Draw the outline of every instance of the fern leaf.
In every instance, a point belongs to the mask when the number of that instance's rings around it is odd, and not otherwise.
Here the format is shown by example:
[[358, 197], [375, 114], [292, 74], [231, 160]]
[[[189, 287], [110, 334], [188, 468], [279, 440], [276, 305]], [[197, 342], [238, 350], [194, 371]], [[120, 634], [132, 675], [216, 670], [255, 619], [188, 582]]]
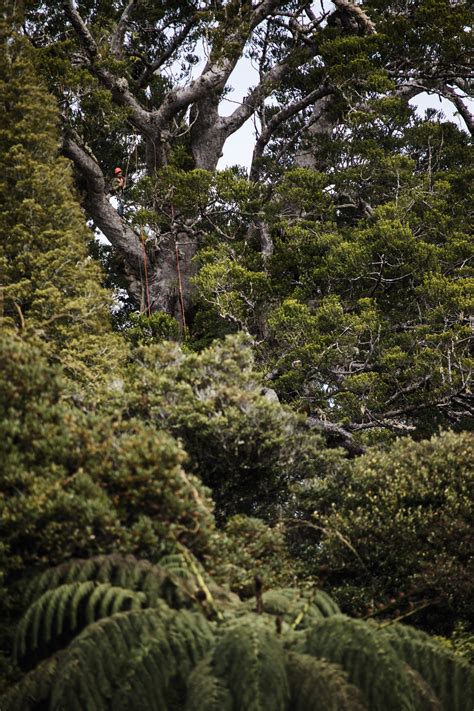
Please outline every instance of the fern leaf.
[[377, 633], [377, 629], [360, 620], [354, 620], [341, 615], [335, 615], [318, 623], [307, 632], [303, 651], [311, 655], [340, 665], [347, 672], [349, 681], [362, 691], [367, 707], [374, 711], [413, 711], [416, 694], [413, 687], [413, 683], [406, 671], [403, 663], [385, 638]]
[[[279, 638], [271, 631], [263, 626], [243, 623], [227, 629], [216, 645], [211, 660], [212, 672], [216, 680], [213, 685], [218, 689], [222, 687], [227, 688], [233, 701], [233, 708], [237, 711], [282, 711], [286, 709], [289, 698], [289, 689], [285, 665], [285, 654]], [[203, 711], [206, 707], [204, 703], [201, 707]]]
[[360, 690], [348, 682], [347, 675], [340, 666], [330, 663], [323, 659], [317, 659], [307, 655], [289, 652], [288, 656], [287, 669], [291, 693], [291, 711], [363, 711], [367, 708], [364, 704]]
[[66, 619], [69, 616], [69, 630], [72, 631], [78, 628], [78, 615], [81, 610], [81, 616], [85, 612], [85, 621], [89, 624], [99, 618], [122, 610], [135, 609], [141, 609], [146, 603], [146, 595], [141, 593], [111, 586], [110, 583], [97, 583], [93, 581], [66, 583], [53, 590], [48, 590], [32, 604], [18, 626], [15, 645], [15, 654], [17, 658], [25, 655], [27, 649], [36, 649], [41, 644], [47, 644], [53, 637], [57, 637], [63, 633]]
[[66, 708], [71, 711], [93, 708], [99, 711], [109, 709], [116, 711], [128, 709], [158, 709], [162, 711], [172, 708], [176, 694], [184, 704], [185, 684], [191, 670], [208, 650], [213, 640], [213, 628], [202, 615], [185, 611], [172, 611], [162, 602], [157, 608], [137, 610], [119, 613], [90, 625], [74, 640], [66, 651], [53, 688], [51, 707], [52, 711]]
[[99, 618], [103, 615], [97, 615], [96, 617], [95, 609], [98, 604], [108, 591], [113, 588], [109, 582], [94, 584], [94, 588], [88, 599], [85, 614], [87, 624], [91, 624], [98, 616]]
[[451, 711], [463, 711], [470, 705], [474, 707], [474, 670], [468, 662], [443, 646], [427, 634], [415, 628], [400, 624], [395, 624], [382, 629], [378, 632], [385, 638], [400, 657], [411, 667], [418, 672], [440, 700], [443, 706]]
[[[296, 589], [287, 588], [266, 591], [262, 597], [263, 611], [268, 614], [281, 617], [284, 622], [296, 629], [305, 629], [320, 620], [335, 614], [339, 614], [340, 610], [336, 603], [324, 592], [317, 590], [302, 592]], [[254, 609], [256, 603], [252, 600], [245, 603], [246, 609]]]
[[122, 711], [137, 707], [137, 699], [142, 698], [142, 705], [137, 708], [166, 710], [170, 708], [182, 708], [184, 703], [186, 684], [192, 669], [209, 649], [214, 640], [212, 627], [202, 615], [185, 611], [180, 611], [163, 620], [160, 632], [156, 632], [135, 654], [112, 700], [112, 708]]
[[15, 686], [6, 692], [0, 699], [0, 708], [4, 711], [33, 711], [46, 703], [49, 697], [53, 681], [59, 661], [64, 652], [60, 652], [40, 663], [34, 670], [30, 672]]
[[210, 654], [194, 669], [189, 678], [187, 691], [185, 711], [233, 711], [234, 707], [232, 696], [224, 681], [214, 675], [212, 665], [212, 657]]
[[433, 690], [419, 673], [407, 664], [405, 664], [406, 671], [412, 682], [416, 697], [415, 704], [416, 711], [443, 711], [443, 706], [435, 694]]
[[[26, 604], [31, 604], [42, 597], [47, 591], [61, 587], [66, 584], [92, 582], [103, 584], [109, 583], [113, 587], [145, 593], [148, 599], [148, 606], [154, 606], [159, 599], [164, 599], [173, 607], [190, 607], [196, 604], [194, 595], [199, 586], [183, 555], [168, 556], [164, 561], [165, 565], [154, 565], [144, 560], [138, 560], [132, 555], [125, 556], [113, 554], [97, 556], [86, 560], [78, 559], [65, 563], [43, 573], [31, 582], [27, 589], [25, 596]], [[199, 563], [193, 559], [193, 564], [201, 573], [202, 569]], [[133, 607], [138, 607], [137, 597], [130, 602]], [[97, 593], [97, 597], [103, 597]]]
[[[49, 638], [51, 634], [52, 618], [57, 607], [62, 593], [69, 599], [71, 591], [69, 586], [64, 586], [56, 590], [49, 590], [31, 606], [23, 617], [18, 626], [15, 639], [14, 650], [14, 657], [17, 659], [24, 656], [28, 648], [35, 649], [38, 647], [40, 636], [40, 627], [46, 620], [46, 632], [45, 637]], [[27, 645], [27, 639], [31, 641]]]

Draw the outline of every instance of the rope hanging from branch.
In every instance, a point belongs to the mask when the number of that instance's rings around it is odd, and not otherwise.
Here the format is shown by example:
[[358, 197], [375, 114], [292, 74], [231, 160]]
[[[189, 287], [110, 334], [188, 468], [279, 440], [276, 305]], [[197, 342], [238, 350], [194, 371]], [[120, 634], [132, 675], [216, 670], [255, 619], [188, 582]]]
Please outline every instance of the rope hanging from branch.
[[140, 235], [140, 241], [142, 246], [145, 281], [146, 310], [149, 317], [151, 316], [151, 304], [149, 288], [148, 269], [148, 260], [146, 251], [145, 240], [145, 236], [142, 228]]
[[185, 341], [187, 338], [187, 327], [185, 314], [184, 297], [183, 287], [180, 263], [179, 243], [176, 238], [175, 221], [175, 216], [174, 205], [171, 206], [172, 227], [175, 245], [176, 269], [178, 285], [178, 295], [180, 308], [180, 312], [182, 324], [182, 333]]

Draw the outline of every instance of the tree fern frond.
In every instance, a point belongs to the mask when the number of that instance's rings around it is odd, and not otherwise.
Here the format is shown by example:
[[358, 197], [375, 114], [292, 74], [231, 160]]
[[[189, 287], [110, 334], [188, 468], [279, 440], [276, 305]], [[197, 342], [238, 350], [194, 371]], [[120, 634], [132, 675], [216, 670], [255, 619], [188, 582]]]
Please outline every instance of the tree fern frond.
[[60, 657], [65, 653], [63, 651], [58, 653], [41, 662], [34, 670], [30, 672], [16, 685], [0, 698], [0, 708], [4, 711], [32, 711], [47, 702]]
[[386, 639], [377, 633], [377, 629], [360, 620], [354, 620], [341, 615], [336, 615], [319, 622], [307, 631], [302, 651], [313, 656], [321, 658], [340, 665], [347, 673], [349, 682], [362, 690], [367, 707], [373, 711], [413, 711], [415, 695], [412, 681], [406, 672], [404, 665]]
[[285, 665], [285, 654], [282, 644], [276, 634], [259, 625], [242, 624], [227, 630], [217, 643], [212, 654], [212, 672], [219, 682], [227, 687], [232, 697], [235, 709], [241, 711], [284, 711], [289, 701], [289, 689]]
[[233, 711], [234, 705], [232, 696], [228, 688], [223, 680], [214, 675], [212, 665], [212, 655], [208, 655], [192, 672], [188, 681], [185, 711]]
[[358, 688], [348, 682], [347, 675], [340, 666], [308, 655], [289, 652], [287, 662], [287, 669], [291, 694], [291, 711], [362, 711], [366, 710], [361, 692]]
[[443, 711], [444, 707], [429, 684], [426, 681], [418, 672], [407, 664], [406, 663], [405, 668], [408, 675], [412, 681], [416, 699], [415, 702], [415, 707], [416, 711]]
[[164, 604], [160, 610], [150, 609], [120, 613], [90, 625], [70, 644], [62, 659], [52, 691], [51, 700], [51, 710], [81, 711], [92, 708], [98, 711], [110, 708], [110, 700], [138, 649], [155, 633], [159, 635], [163, 628], [162, 617], [171, 613]]
[[[189, 565], [185, 557], [182, 553], [175, 553], [164, 556], [160, 559], [160, 565], [168, 571], [172, 573], [176, 576], [186, 578], [193, 577], [193, 575], [189, 568]], [[196, 564], [201, 567], [199, 564], [196, 559]]]
[[68, 583], [79, 582], [95, 579], [95, 573], [98, 558], [103, 558], [103, 556], [87, 559], [76, 559], [47, 570], [33, 579], [27, 587], [25, 591], [24, 599], [26, 604], [30, 604], [44, 594], [48, 590], [54, 589]]
[[[186, 610], [181, 610], [174, 613], [167, 626], [167, 633], [169, 642], [175, 656], [181, 666], [187, 665], [189, 659], [189, 673], [194, 666], [198, 663], [207, 652], [210, 646], [214, 641], [214, 627], [201, 613], [197, 613]], [[186, 649], [186, 655], [182, 654]]]
[[467, 661], [442, 645], [424, 632], [401, 624], [395, 624], [380, 630], [380, 634], [386, 639], [398, 655], [411, 667], [418, 672], [431, 688], [442, 703], [444, 707], [452, 711], [464, 711], [466, 704], [474, 706], [474, 669]]
[[[146, 596], [142, 593], [113, 587], [108, 583], [97, 583], [93, 581], [68, 583], [52, 590], [48, 590], [32, 604], [18, 626], [15, 643], [15, 654], [16, 658], [24, 656], [28, 649], [36, 649], [40, 643], [49, 643], [53, 636], [58, 637], [63, 633], [66, 619], [69, 619], [69, 631], [76, 630], [80, 622], [79, 615], [83, 615], [83, 622], [88, 624], [103, 616], [125, 609], [138, 609], [146, 605]], [[102, 599], [102, 605], [98, 604]]]
[[[325, 592], [318, 590], [302, 591], [291, 588], [274, 589], [266, 592], [262, 595], [263, 612], [281, 617], [283, 621], [297, 629], [305, 629], [320, 620], [335, 614], [339, 614], [340, 610], [336, 603]], [[252, 600], [245, 603], [246, 609], [254, 609], [256, 601]]]
[[40, 627], [43, 627], [43, 640], [48, 642], [52, 634], [53, 618], [57, 612], [57, 629], [62, 631], [66, 607], [72, 598], [74, 600], [79, 589], [81, 595], [89, 593], [93, 587], [93, 583], [75, 583], [71, 585], [64, 585], [56, 589], [46, 591], [27, 611], [20, 622], [17, 629], [14, 647], [14, 655], [17, 659], [25, 655], [27, 648], [34, 649], [38, 647], [40, 636]]
[[67, 583], [82, 582], [89, 580], [100, 582], [108, 582], [114, 586], [128, 588], [134, 590], [141, 590], [146, 578], [153, 578], [156, 582], [160, 583], [169, 575], [161, 566], [153, 565], [147, 560], [138, 560], [132, 555], [124, 556], [117, 554], [95, 556], [89, 559], [76, 559], [60, 565], [46, 571], [32, 580], [26, 589], [25, 601], [28, 605], [35, 599], [39, 598], [46, 591], [60, 586]]
[[65, 653], [52, 694], [52, 709], [69, 709], [68, 703], [72, 704], [71, 711], [93, 708], [98, 710], [105, 709], [159, 709], [163, 711], [173, 707], [173, 699], [177, 694], [184, 704], [186, 681], [192, 669], [209, 649], [214, 639], [212, 625], [200, 614], [187, 611], [172, 611], [162, 602], [158, 608], [122, 612], [90, 625], [73, 641]]
[[[200, 614], [181, 609], [162, 621], [162, 629], [151, 637], [137, 651], [130, 660], [130, 664], [120, 682], [112, 699], [111, 708], [118, 711], [127, 711], [131, 708], [156, 709], [163, 711], [177, 707], [182, 708], [184, 704], [187, 682], [192, 670], [209, 650], [214, 641], [213, 626]], [[141, 696], [143, 705], [137, 705], [137, 700]]]

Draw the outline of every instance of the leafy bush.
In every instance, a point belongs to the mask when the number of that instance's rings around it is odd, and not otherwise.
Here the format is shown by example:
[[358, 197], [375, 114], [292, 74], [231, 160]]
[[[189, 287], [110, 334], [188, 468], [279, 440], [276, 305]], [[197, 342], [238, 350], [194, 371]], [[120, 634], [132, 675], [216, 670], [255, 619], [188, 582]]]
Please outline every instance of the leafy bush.
[[160, 565], [115, 556], [74, 562], [41, 575], [29, 608], [17, 631], [17, 652], [26, 667], [36, 667], [1, 699], [4, 711], [47, 709], [154, 709], [270, 711], [290, 709], [312, 710], [409, 711], [446, 708], [462, 711], [474, 696], [474, 674], [468, 664], [426, 635], [399, 625], [385, 627], [345, 617], [325, 594], [314, 591], [303, 599], [297, 590], [258, 592], [255, 611], [215, 586], [189, 556], [162, 561]]
[[474, 594], [473, 580], [469, 567], [473, 552], [472, 526], [473, 514], [471, 491], [472, 480], [473, 444], [469, 433], [446, 432], [429, 440], [417, 442], [402, 438], [385, 451], [372, 451], [354, 461], [353, 466], [337, 476], [314, 481], [301, 490], [301, 501], [316, 528], [315, 543], [306, 537], [300, 552], [310, 567], [312, 559], [315, 573], [323, 567], [328, 573], [328, 583], [337, 599], [350, 611], [373, 612], [375, 607], [388, 605], [391, 613], [401, 606], [405, 612], [428, 605], [416, 619], [425, 624], [432, 624], [443, 633], [449, 633], [456, 619], [472, 619]]

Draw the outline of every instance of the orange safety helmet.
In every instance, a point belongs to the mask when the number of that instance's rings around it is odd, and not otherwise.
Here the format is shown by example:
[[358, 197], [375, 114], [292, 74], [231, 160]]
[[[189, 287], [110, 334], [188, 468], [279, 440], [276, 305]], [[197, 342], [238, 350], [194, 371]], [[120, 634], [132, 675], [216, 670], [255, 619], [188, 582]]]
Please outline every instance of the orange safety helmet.
[[116, 167], [114, 171], [114, 175], [115, 173], [116, 175], [122, 173], [122, 169], [120, 167]]

